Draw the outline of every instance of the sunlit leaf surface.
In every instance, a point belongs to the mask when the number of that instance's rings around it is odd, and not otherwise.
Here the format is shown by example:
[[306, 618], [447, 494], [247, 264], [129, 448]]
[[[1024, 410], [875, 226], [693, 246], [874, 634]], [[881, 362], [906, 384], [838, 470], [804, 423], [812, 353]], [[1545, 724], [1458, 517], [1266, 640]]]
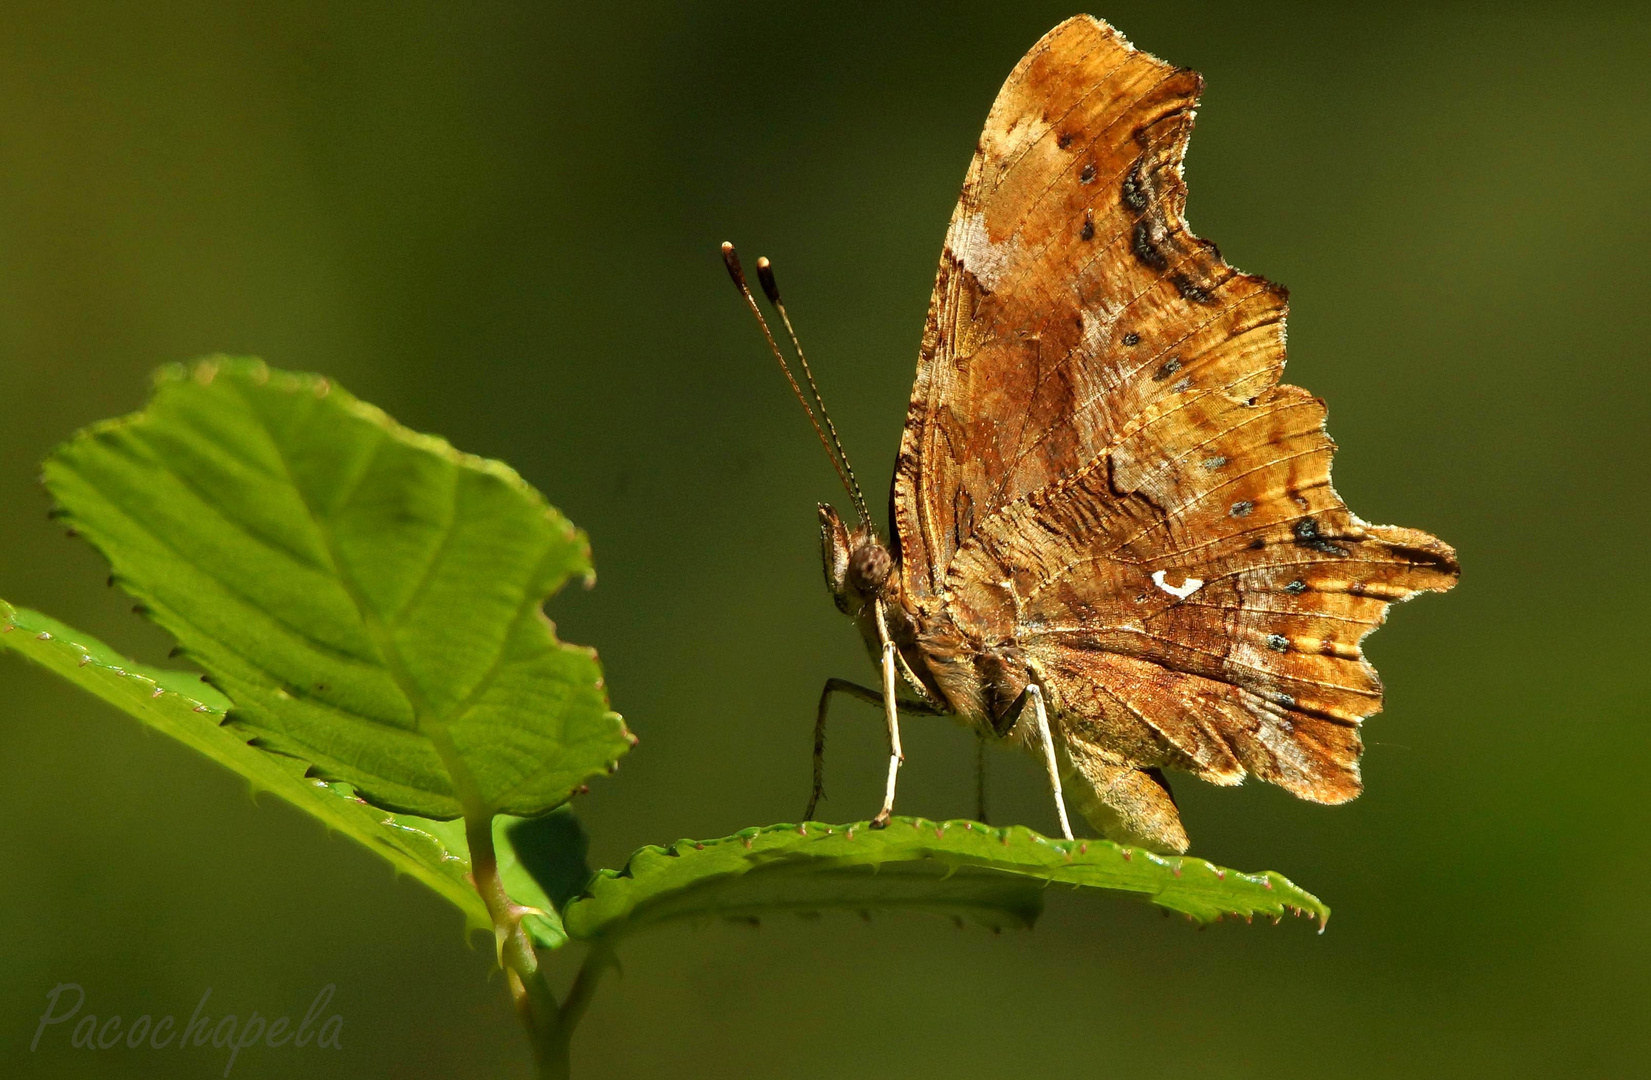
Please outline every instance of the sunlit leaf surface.
[[540, 604], [567, 580], [592, 574], [585, 537], [507, 466], [460, 453], [441, 439], [411, 432], [324, 378], [273, 371], [258, 361], [217, 359], [163, 370], [147, 410], [82, 431], [48, 461], [44, 477], [65, 518], [106, 555], [120, 583], [235, 703], [229, 722], [257, 745], [307, 761], [312, 776], [347, 784], [377, 806], [437, 818], [540, 814], [566, 800], [581, 783], [606, 771], [631, 743], [619, 717], [609, 710], [594, 652], [558, 642]]

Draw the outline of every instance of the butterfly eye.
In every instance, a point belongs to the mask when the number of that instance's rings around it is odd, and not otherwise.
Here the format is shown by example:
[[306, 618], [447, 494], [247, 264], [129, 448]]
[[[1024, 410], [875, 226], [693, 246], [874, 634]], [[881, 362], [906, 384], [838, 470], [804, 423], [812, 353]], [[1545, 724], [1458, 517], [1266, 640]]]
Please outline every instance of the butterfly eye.
[[851, 555], [849, 567], [849, 585], [861, 593], [870, 593], [879, 591], [890, 576], [892, 569], [892, 559], [887, 550], [875, 542], [862, 545]]

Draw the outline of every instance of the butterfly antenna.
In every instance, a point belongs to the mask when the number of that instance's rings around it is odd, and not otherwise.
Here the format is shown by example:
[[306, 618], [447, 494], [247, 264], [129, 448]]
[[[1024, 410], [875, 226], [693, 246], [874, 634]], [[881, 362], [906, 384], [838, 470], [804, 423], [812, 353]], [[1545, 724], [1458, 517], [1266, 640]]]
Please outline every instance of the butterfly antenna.
[[773, 355], [828, 455], [841, 483], [854, 502], [857, 512], [866, 520], [857, 486], [851, 483], [849, 475], [833, 450], [833, 446], [793, 374], [747, 284], [737, 252], [731, 243], [725, 242], [722, 246], [722, 257], [731, 278], [755, 317]]
[[820, 393], [801, 345], [780, 295], [770, 260], [760, 256], [757, 263], [758, 277], [766, 297], [779, 314], [797, 354], [804, 377], [833, 446], [847, 476], [847, 485], [857, 513], [862, 523], [870, 521], [863, 495], [843, 446]]

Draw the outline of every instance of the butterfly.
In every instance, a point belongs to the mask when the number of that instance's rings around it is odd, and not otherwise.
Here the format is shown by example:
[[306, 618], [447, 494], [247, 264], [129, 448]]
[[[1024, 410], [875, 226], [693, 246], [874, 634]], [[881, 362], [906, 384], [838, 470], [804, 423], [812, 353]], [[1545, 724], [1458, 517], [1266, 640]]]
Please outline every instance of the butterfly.
[[815, 802], [820, 796], [825, 715], [833, 694], [845, 692], [883, 705], [891, 741], [885, 801], [873, 825], [890, 820], [900, 763], [899, 710], [953, 715], [985, 738], [1021, 745], [1046, 767], [1063, 835], [1072, 837], [1065, 797], [1106, 837], [1159, 850], [1183, 852], [1189, 843], [1164, 771], [1231, 786], [1251, 775], [1316, 803], [1342, 803], [1360, 794], [1361, 721], [1381, 708], [1382, 685], [1360, 646], [1395, 601], [1452, 587], [1460, 573], [1454, 550], [1426, 532], [1362, 522], [1332, 489], [1324, 402], [1280, 379], [1285, 360], [1286, 289], [1235, 269], [1185, 224], [1182, 164], [1203, 79], [1137, 50], [1107, 23], [1080, 15], [1051, 30], [1013, 69], [991, 108], [945, 239], [890, 495], [890, 537], [877, 533], [765, 260], [758, 267], [763, 289], [784, 320], [810, 393], [806, 398], [753, 299], [732, 246], [723, 257], [848, 490], [857, 520], [851, 527], [826, 503], [819, 507], [825, 577], [838, 608], [853, 618], [882, 676], [878, 690], [834, 678], [821, 695], [815, 737]]

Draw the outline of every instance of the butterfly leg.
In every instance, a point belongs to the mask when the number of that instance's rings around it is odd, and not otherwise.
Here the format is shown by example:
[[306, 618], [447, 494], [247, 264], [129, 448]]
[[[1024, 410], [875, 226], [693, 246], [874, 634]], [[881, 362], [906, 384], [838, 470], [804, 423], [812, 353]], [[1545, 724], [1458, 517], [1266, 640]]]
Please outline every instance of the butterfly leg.
[[890, 642], [884, 642], [882, 660], [884, 691], [883, 698], [889, 731], [890, 753], [885, 798], [881, 809], [871, 822], [871, 828], [885, 828], [891, 818], [896, 789], [898, 770], [903, 761], [903, 752], [901, 747], [897, 705], [895, 695], [895, 646]]
[[811, 795], [802, 820], [813, 821], [818, 803], [825, 797], [824, 776], [824, 758], [826, 722], [831, 698], [834, 693], [843, 692], [873, 704], [881, 704], [882, 698], [878, 692], [841, 678], [830, 678], [825, 683], [818, 704], [813, 746], [813, 783]]
[[1035, 682], [1027, 684], [1026, 693], [1033, 706], [1039, 734], [1063, 836], [1069, 840], [1073, 839], [1063, 796], [1059, 769], [1041, 688]]
[[[881, 692], [844, 679], [834, 677], [827, 680], [820, 696], [814, 732], [813, 775], [813, 789], [802, 820], [813, 820], [818, 803], [825, 797], [824, 774], [824, 760], [826, 721], [832, 696], [838, 693], [843, 693], [874, 705], [882, 705], [884, 698]], [[924, 702], [905, 700], [899, 705], [908, 712], [923, 715], [943, 715], [942, 710]]]
[[882, 658], [881, 663], [884, 703], [889, 732], [890, 754], [885, 799], [882, 808], [869, 824], [878, 829], [886, 827], [891, 817], [896, 789], [898, 770], [903, 761], [903, 752], [901, 748], [896, 694], [897, 660], [897, 649], [888, 631], [881, 598], [874, 601], [877, 627], [882, 646]]

